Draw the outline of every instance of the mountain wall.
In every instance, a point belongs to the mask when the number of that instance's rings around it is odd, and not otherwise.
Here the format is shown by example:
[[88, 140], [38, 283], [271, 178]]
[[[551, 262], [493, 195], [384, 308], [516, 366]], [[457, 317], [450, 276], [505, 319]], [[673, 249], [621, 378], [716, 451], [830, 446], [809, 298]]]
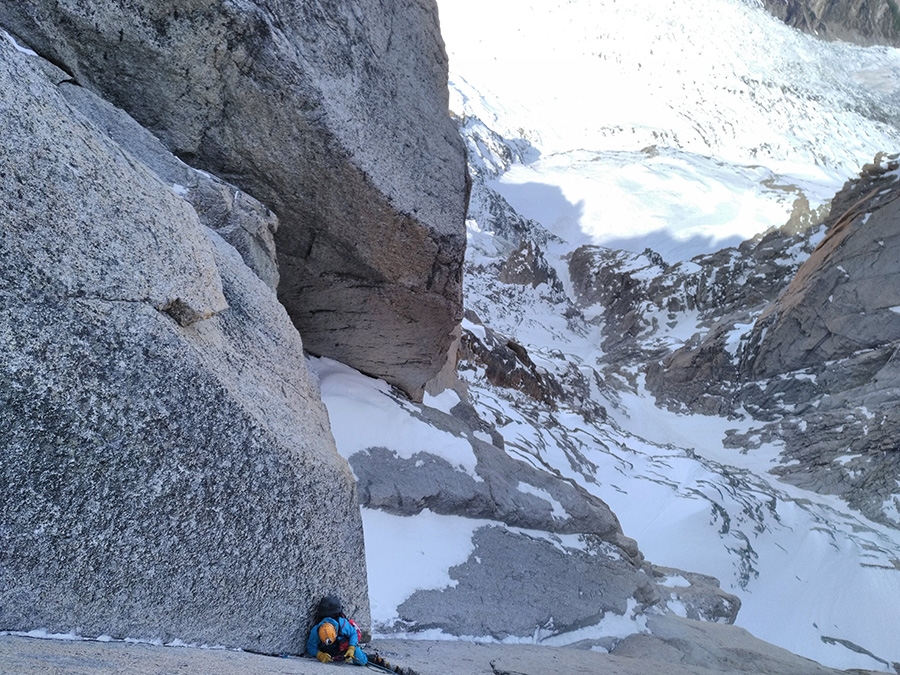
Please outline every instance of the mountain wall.
[[[272, 214], [244, 193], [198, 174], [194, 180], [207, 208], [194, 207], [182, 195], [186, 188], [163, 180], [84, 112], [104, 110], [111, 126], [117, 111], [87, 92], [78, 92], [80, 110], [65, 96], [64, 72], [0, 40], [0, 228], [0, 429], [0, 628], [178, 640], [275, 652], [301, 650], [314, 601], [325, 593], [338, 591], [361, 620], [369, 621], [361, 523], [352, 475], [337, 454], [317, 388], [307, 374], [301, 341], [272, 290], [210, 226], [226, 211], [249, 231], [268, 231]], [[341, 536], [324, 541], [317, 526], [322, 520], [343, 522]], [[118, 110], [118, 131], [128, 128], [127, 116]], [[215, 188], [227, 187], [214, 209]]]
[[416, 398], [445, 364], [461, 314], [461, 279], [467, 187], [464, 148], [447, 111], [447, 62], [433, 0], [373, 0], [362, 3], [323, 1], [297, 3], [278, 0], [254, 3], [225, 0], [96, 2], [15, 0], [0, 7], [0, 24], [68, 73], [73, 80], [125, 110], [184, 162], [228, 181], [264, 203], [280, 218], [276, 239], [280, 277], [279, 296], [312, 353], [326, 355], [395, 384]]
[[[740, 353], [741, 398], [761, 419], [771, 420], [768, 431], [784, 439], [788, 462], [777, 470], [785, 479], [822, 492], [839, 494], [871, 519], [900, 527], [900, 458], [897, 441], [900, 425], [896, 403], [900, 388], [897, 354], [900, 343], [900, 287], [897, 282], [900, 224], [900, 165], [895, 157], [883, 157], [867, 167], [835, 196], [823, 239], [778, 296], [758, 317]], [[795, 408], [793, 419], [776, 420], [788, 404]], [[747, 441], [737, 436], [736, 445]]]
[[839, 40], [864, 45], [882, 44], [895, 46], [900, 45], [900, 7], [895, 0], [841, 0], [837, 2], [830, 0], [763, 0], [763, 4], [767, 10], [790, 26], [828, 40]]
[[305, 350], [327, 354], [394, 383], [414, 399], [446, 363], [460, 318], [467, 179], [463, 146], [447, 113], [447, 65], [433, 1], [266, 3], [201, 0], [194, 2], [10, 2], [0, 7], [0, 38], [0, 312], [0, 628], [176, 640], [274, 652], [302, 652], [315, 601], [336, 592], [366, 631], [370, 620], [362, 526], [353, 475], [338, 454], [317, 385], [307, 371]]

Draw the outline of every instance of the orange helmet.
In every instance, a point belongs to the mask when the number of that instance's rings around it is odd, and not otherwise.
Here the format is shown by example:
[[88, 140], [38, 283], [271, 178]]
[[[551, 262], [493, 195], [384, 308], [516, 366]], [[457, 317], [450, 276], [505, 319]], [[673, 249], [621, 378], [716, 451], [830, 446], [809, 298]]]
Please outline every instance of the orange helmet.
[[337, 638], [337, 632], [335, 626], [331, 621], [325, 621], [318, 629], [319, 641], [327, 646], [329, 646], [335, 642]]

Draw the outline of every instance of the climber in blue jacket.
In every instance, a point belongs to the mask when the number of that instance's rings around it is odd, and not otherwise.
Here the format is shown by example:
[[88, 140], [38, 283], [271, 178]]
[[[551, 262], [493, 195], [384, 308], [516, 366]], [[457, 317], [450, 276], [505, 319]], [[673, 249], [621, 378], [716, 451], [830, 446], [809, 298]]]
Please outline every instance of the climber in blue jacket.
[[306, 645], [307, 653], [323, 663], [335, 661], [343, 661], [365, 666], [368, 660], [366, 654], [358, 647], [359, 635], [357, 628], [345, 616], [329, 617], [323, 619], [312, 628]]

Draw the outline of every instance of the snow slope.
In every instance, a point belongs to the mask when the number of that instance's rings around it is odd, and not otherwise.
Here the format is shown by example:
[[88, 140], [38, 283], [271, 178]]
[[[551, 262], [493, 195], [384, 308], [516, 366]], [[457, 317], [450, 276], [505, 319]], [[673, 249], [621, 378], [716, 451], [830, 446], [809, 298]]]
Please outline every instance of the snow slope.
[[[900, 659], [895, 637], [898, 620], [900, 534], [848, 513], [836, 499], [805, 493], [766, 476], [766, 446], [752, 457], [731, 455], [720, 446], [725, 430], [741, 425], [714, 418], [681, 417], [659, 410], [640, 395], [623, 402], [616, 416], [623, 424], [587, 427], [582, 417], [570, 412], [547, 413], [484, 383], [470, 382], [472, 397], [484, 418], [506, 420], [500, 427], [510, 453], [549, 464], [607, 502], [619, 516], [626, 534], [637, 539], [647, 558], [655, 563], [713, 575], [720, 579], [724, 589], [740, 596], [743, 604], [737, 623], [758, 637], [833, 667], [888, 670], [888, 662]], [[416, 590], [453, 586], [448, 569], [465, 561], [472, 551], [472, 535], [485, 521], [425, 512], [410, 518], [364, 509], [372, 618], [378, 630], [390, 632], [400, 604]], [[389, 430], [392, 440], [377, 440], [402, 454], [404, 446], [442, 449], [422, 437], [434, 433], [395, 398], [387, 396], [385, 385], [325, 359], [314, 359], [311, 366], [318, 374], [340, 451], [348, 457], [374, 434]], [[604, 628], [603, 634], [621, 637], [643, 630], [643, 625], [622, 620]], [[425, 403], [442, 409], [459, 399], [447, 393], [444, 401], [428, 398]], [[556, 636], [552, 644], [573, 643], [585, 635]], [[466, 465], [467, 457], [447, 452], [446, 459]], [[427, 630], [420, 638], [446, 637]], [[842, 646], [851, 643], [872, 656]], [[544, 642], [538, 635], [520, 640]], [[655, 435], [662, 444], [640, 436]]]

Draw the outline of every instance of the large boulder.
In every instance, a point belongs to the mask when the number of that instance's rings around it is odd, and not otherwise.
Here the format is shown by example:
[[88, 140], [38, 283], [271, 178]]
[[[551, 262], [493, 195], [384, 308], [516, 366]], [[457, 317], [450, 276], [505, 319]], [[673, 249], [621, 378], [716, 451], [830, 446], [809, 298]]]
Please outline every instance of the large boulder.
[[269, 206], [282, 221], [277, 233], [281, 299], [312, 353], [327, 355], [397, 385], [416, 398], [446, 362], [461, 313], [461, 280], [467, 188], [464, 147], [448, 112], [447, 65], [434, 0], [393, 0], [389, 2], [274, 2], [103, 0], [97, 2], [17, 0], [0, 5], [0, 22], [77, 81], [128, 112], [185, 162], [228, 180]]
[[650, 661], [644, 666], [651, 671], [650, 663], [655, 662], [660, 666], [659, 672], [668, 672], [671, 667], [695, 668], [712, 673], [750, 673], [754, 675], [791, 673], [795, 675], [835, 675], [840, 672], [788, 651], [757, 639], [745, 630], [734, 626], [694, 621], [679, 617], [659, 616], [649, 618], [647, 624], [650, 632], [627, 637], [611, 651], [611, 655]]
[[[32, 630], [215, 644], [267, 652], [301, 651], [316, 599], [336, 591], [365, 626], [369, 616], [361, 523], [352, 474], [337, 454], [317, 388], [307, 374], [301, 341], [275, 294], [224, 240], [202, 225], [194, 208], [181, 195], [70, 105], [35, 57], [18, 52], [4, 39], [0, 47], [0, 429], [0, 630]], [[323, 539], [317, 524], [342, 522], [341, 536]]]

